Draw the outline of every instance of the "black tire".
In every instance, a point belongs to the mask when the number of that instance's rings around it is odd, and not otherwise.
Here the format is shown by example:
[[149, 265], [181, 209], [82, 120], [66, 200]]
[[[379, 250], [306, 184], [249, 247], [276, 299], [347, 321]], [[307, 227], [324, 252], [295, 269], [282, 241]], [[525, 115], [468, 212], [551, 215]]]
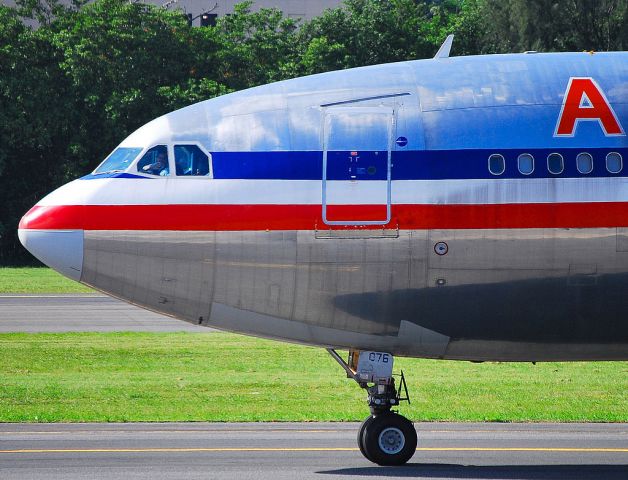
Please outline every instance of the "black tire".
[[379, 465], [386, 466], [390, 466], [403, 465], [412, 457], [416, 450], [417, 442], [416, 430], [411, 422], [403, 416], [393, 413], [387, 413], [376, 416], [365, 426], [363, 434], [363, 441], [366, 458]]
[[367, 417], [361, 425], [358, 432], [357, 438], [357, 442], [360, 450], [363, 455], [367, 459], [372, 462], [373, 460], [369, 458], [366, 452], [364, 445], [364, 432], [367, 427], [373, 421], [375, 417], [371, 416]]

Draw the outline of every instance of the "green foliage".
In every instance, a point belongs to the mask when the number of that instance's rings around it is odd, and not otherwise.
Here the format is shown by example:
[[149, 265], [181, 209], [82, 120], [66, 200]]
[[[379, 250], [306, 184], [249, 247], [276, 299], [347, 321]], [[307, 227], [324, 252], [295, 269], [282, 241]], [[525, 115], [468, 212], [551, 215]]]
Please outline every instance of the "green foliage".
[[481, 16], [492, 20], [487, 25], [485, 40], [494, 50], [506, 52], [532, 50], [545, 51], [620, 50], [628, 48], [628, 3], [624, 0], [485, 0]]
[[219, 19], [215, 29], [222, 45], [219, 54], [220, 81], [230, 87], [237, 90], [283, 79], [289, 77], [290, 65], [296, 61], [294, 45], [294, 34], [297, 24], [293, 19], [283, 17], [282, 12], [276, 9], [262, 9], [258, 12], [250, 12], [251, 1], [236, 5], [234, 13]]
[[89, 0], [72, 0], [64, 3], [60, 0], [16, 0], [17, 11], [20, 16], [34, 20], [43, 25], [49, 25], [54, 19], [71, 11], [76, 11]]
[[326, 11], [319, 17], [312, 20], [299, 30], [298, 35], [303, 60], [301, 73], [309, 73], [381, 63], [429, 57], [433, 55], [442, 41], [449, 31], [452, 16], [458, 7], [458, 2], [444, 2], [438, 5], [412, 0], [347, 0], [344, 7]]
[[233, 90], [213, 80], [205, 78], [198, 79], [194, 78], [190, 78], [185, 84], [180, 84], [172, 86], [163, 86], [158, 88], [157, 92], [169, 112], [186, 106], [192, 103], [198, 102], [221, 95], [232, 92]]
[[[251, 1], [238, 5], [233, 15], [220, 18], [216, 27], [190, 28], [182, 13], [126, 0], [18, 0], [15, 8], [0, 6], [0, 227], [0, 264], [23, 262], [29, 257], [19, 244], [16, 233], [19, 219], [37, 200], [57, 186], [91, 171], [122, 139], [149, 120], [177, 108], [229, 92], [295, 76], [371, 64], [431, 57], [449, 33], [455, 33], [454, 55], [535, 50], [588, 50], [625, 49], [628, 44], [628, 2], [621, 0], [351, 0], [307, 22], [300, 23], [271, 8], [253, 12]], [[36, 20], [41, 26], [35, 30], [21, 22], [24, 18]]]
[[66, 179], [64, 172], [73, 159], [69, 156], [66, 141], [74, 119], [72, 111], [67, 109], [66, 93], [70, 91], [69, 83], [58, 66], [59, 54], [41, 29], [35, 32], [24, 26], [14, 11], [5, 7], [0, 7], [0, 203], [3, 207], [0, 211], [0, 260], [18, 257], [21, 250], [14, 232], [20, 215], [39, 198]]

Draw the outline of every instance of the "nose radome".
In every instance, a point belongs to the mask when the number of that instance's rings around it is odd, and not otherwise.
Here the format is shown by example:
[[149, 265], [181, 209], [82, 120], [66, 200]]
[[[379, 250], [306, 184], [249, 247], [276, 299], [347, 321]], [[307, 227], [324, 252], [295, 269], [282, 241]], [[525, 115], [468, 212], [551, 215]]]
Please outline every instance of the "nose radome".
[[82, 266], [83, 262], [83, 230], [37, 230], [20, 228], [18, 231], [19, 238], [22, 244], [28, 251], [45, 264], [62, 274], [74, 280], [79, 281], [81, 277]]

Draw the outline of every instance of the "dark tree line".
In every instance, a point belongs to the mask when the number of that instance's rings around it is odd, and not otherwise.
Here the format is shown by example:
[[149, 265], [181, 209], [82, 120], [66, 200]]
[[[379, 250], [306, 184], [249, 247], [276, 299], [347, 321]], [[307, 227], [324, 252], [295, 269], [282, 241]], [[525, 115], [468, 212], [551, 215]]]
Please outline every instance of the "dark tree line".
[[[19, 219], [36, 201], [55, 187], [92, 170], [125, 136], [154, 117], [188, 104], [236, 90], [296, 76], [377, 63], [432, 57], [448, 33], [456, 33], [453, 55], [525, 51], [622, 50], [628, 46], [628, 0], [347, 0], [342, 7], [326, 11], [319, 17], [300, 23], [270, 8], [251, 13], [249, 4], [240, 4], [233, 15], [219, 19], [216, 27], [190, 27], [182, 14], [153, 6], [121, 0], [74, 1], [68, 5], [55, 0], [20, 0], [16, 8], [0, 7], [0, 264], [24, 263], [30, 259], [17, 240], [16, 230]], [[40, 26], [36, 29], [26, 26], [27, 19], [36, 19]]]

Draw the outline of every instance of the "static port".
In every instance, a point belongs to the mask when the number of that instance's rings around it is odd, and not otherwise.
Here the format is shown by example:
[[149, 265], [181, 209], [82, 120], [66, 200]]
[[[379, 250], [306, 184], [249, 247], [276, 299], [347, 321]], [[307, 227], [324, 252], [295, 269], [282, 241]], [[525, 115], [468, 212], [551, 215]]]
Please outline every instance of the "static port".
[[434, 246], [434, 250], [437, 255], [442, 256], [448, 253], [448, 247], [447, 243], [443, 242], [437, 242]]

